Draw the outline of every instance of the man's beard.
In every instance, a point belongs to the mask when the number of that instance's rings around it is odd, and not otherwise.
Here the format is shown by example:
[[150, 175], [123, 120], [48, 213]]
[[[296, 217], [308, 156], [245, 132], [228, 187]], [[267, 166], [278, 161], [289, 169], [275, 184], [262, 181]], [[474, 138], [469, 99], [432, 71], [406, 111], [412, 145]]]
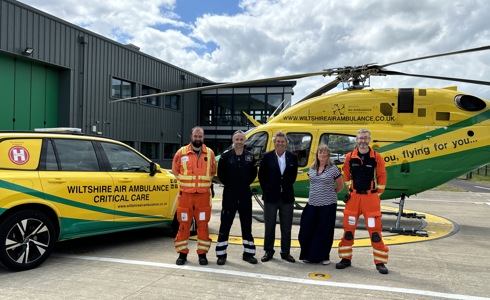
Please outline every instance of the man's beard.
[[192, 141], [192, 145], [197, 148], [200, 148], [202, 145], [203, 144], [202, 141], [198, 140], [194, 140], [196, 141]]

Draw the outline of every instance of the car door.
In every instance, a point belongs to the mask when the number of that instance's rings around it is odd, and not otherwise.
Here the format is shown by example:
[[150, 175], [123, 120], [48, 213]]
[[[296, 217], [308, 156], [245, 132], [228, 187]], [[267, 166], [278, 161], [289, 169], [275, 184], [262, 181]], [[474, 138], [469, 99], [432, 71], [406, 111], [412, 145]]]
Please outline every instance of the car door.
[[111, 169], [108, 173], [112, 176], [115, 185], [114, 192], [114, 197], [120, 200], [115, 203], [115, 218], [116, 224], [120, 224], [124, 227], [124, 223], [131, 222], [134, 227], [144, 226], [157, 221], [161, 221], [168, 218], [170, 206], [169, 200], [171, 187], [169, 177], [161, 173], [150, 176], [150, 160], [149, 160], [131, 148], [124, 145], [114, 143], [100, 142], [103, 149]]
[[95, 233], [110, 230], [114, 225], [114, 202], [112, 198], [113, 192], [113, 178], [105, 171], [101, 171], [99, 160], [92, 141], [83, 139], [52, 138], [54, 139], [45, 139], [43, 146], [44, 161], [39, 173], [46, 200], [55, 202], [59, 210], [60, 219], [61, 237], [74, 237], [91, 232]]

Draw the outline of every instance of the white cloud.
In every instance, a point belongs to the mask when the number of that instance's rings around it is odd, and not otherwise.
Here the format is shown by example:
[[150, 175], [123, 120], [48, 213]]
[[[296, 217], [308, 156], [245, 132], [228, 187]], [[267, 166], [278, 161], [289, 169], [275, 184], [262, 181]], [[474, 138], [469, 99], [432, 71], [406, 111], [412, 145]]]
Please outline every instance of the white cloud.
[[[401, 0], [384, 1], [380, 0], [244, 0], [240, 2], [241, 12], [235, 15], [226, 15], [212, 10], [195, 20], [182, 20], [173, 10], [176, 4], [175, 0], [142, 0], [138, 2], [127, 0], [86, 1], [62, 0], [27, 0], [23, 2], [61, 18], [118, 41], [137, 45], [144, 52], [217, 82], [229, 82], [300, 73], [314, 72], [329, 68], [376, 63], [383, 64], [421, 56], [482, 46], [490, 44], [490, 31], [487, 25], [490, 12], [490, 2], [483, 0], [448, 1], [444, 0], [411, 1]], [[487, 81], [490, 77], [490, 51], [393, 65], [387, 69], [418, 74], [425, 74], [473, 79]], [[490, 87], [476, 85], [400, 76], [372, 78], [371, 87], [439, 87], [458, 85], [460, 90], [490, 99]], [[334, 78], [319, 78], [299, 79], [295, 91], [294, 102]]]

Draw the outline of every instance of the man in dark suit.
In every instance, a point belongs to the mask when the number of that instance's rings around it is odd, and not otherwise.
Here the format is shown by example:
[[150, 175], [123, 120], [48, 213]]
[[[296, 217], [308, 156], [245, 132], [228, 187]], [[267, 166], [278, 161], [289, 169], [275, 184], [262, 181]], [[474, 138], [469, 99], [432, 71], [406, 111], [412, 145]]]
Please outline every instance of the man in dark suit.
[[287, 141], [286, 136], [281, 130], [274, 135], [273, 139], [275, 150], [265, 153], [260, 162], [260, 166], [258, 176], [263, 194], [264, 208], [264, 220], [265, 226], [264, 247], [265, 253], [261, 260], [262, 262], [266, 262], [273, 258], [274, 250], [276, 219], [278, 210], [281, 235], [281, 258], [294, 264], [295, 260], [290, 253], [292, 224], [295, 199], [293, 185], [297, 177], [298, 165], [298, 161], [296, 155], [289, 151], [286, 151]]

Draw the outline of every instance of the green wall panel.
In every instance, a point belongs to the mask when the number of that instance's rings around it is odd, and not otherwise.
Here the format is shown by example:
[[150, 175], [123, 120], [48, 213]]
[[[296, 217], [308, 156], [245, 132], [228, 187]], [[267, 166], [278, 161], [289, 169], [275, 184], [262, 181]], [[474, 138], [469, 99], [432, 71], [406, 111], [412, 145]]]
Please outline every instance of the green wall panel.
[[5, 57], [0, 55], [0, 102], [2, 106], [2, 109], [0, 109], [0, 130], [13, 130], [13, 125], [12, 118], [13, 120], [14, 102], [14, 82], [15, 64], [13, 58], [9, 57]]
[[31, 63], [26, 62], [21, 60], [16, 60], [14, 79], [15, 78], [14, 88], [15, 90], [14, 115], [14, 130], [26, 130], [30, 129], [30, 113], [31, 103], [30, 99], [31, 91]]
[[58, 127], [58, 96], [59, 74], [57, 70], [26, 60], [0, 55], [0, 101], [2, 108], [0, 111], [0, 130], [32, 130], [36, 128], [51, 127]]
[[58, 93], [59, 89], [58, 84], [59, 86], [59, 72], [56, 70], [50, 68], [46, 68], [46, 85], [45, 83], [46, 90], [45, 113], [46, 128], [54, 127], [58, 127], [58, 103], [59, 95]]
[[45, 79], [46, 67], [34, 64], [32, 66], [32, 87], [31, 98], [30, 121], [30, 129], [40, 128], [44, 128], [45, 113], [46, 93], [46, 89], [45, 87], [46, 83]]

